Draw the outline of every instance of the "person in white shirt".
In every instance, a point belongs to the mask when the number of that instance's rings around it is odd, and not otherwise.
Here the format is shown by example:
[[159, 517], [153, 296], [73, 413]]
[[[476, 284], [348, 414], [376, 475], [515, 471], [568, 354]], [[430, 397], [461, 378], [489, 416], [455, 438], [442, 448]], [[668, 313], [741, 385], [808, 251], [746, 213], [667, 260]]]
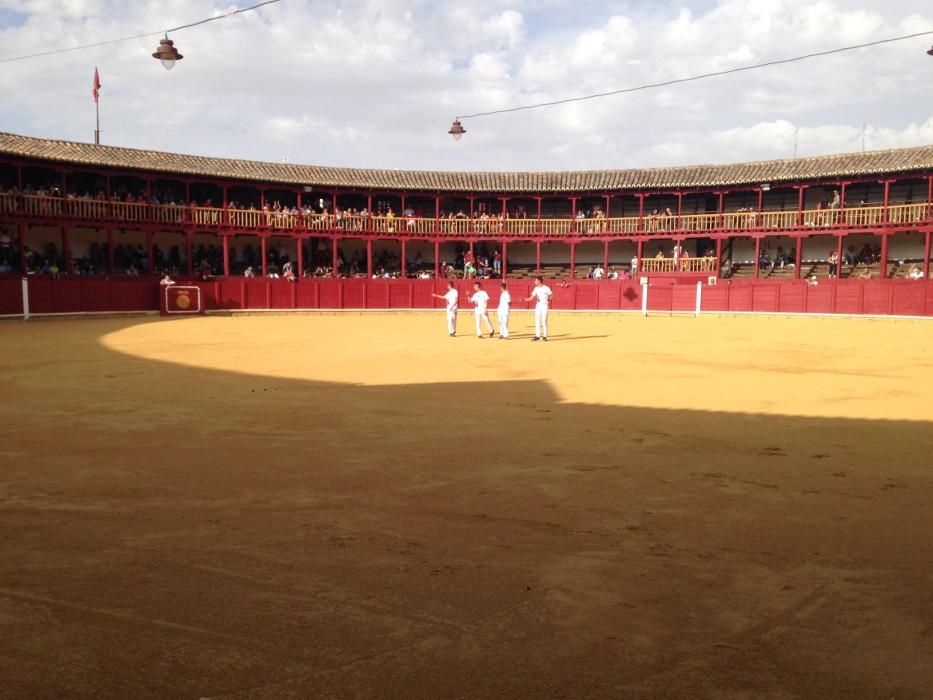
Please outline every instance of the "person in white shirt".
[[448, 329], [449, 335], [453, 338], [456, 334], [456, 326], [459, 294], [452, 281], [448, 283], [448, 289], [446, 293], [442, 295], [436, 294], [432, 294], [433, 297], [445, 300], [447, 305], [446, 310]]
[[500, 285], [502, 290], [500, 295], [497, 313], [499, 328], [499, 339], [509, 339], [509, 323], [511, 300], [511, 295], [507, 288], [507, 284], [504, 282]]
[[535, 341], [542, 340], [547, 341], [548, 331], [547, 323], [550, 300], [553, 295], [552, 290], [545, 284], [541, 276], [534, 277], [535, 285], [529, 297], [524, 300], [525, 302], [535, 301], [535, 337], [531, 340]]
[[604, 279], [605, 275], [605, 270], [601, 265], [597, 265], [593, 272], [593, 279], [600, 280]]
[[490, 333], [490, 338], [494, 336], [495, 332], [488, 314], [489, 294], [483, 290], [481, 282], [474, 282], [474, 293], [469, 297], [469, 301], [474, 305], [474, 310], [477, 338], [483, 338], [481, 322], [485, 321]]
[[170, 286], [175, 285], [175, 282], [173, 281], [168, 273], [165, 273], [160, 283], [161, 286]]

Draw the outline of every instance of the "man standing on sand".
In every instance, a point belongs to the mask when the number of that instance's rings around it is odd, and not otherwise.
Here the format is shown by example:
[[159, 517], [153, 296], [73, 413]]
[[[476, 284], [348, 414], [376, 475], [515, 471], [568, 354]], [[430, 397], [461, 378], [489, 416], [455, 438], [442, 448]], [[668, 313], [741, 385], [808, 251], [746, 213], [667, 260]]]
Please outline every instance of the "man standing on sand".
[[500, 295], [497, 314], [499, 325], [499, 335], [500, 339], [509, 339], [509, 323], [511, 300], [511, 295], [507, 288], [507, 284], [504, 282], [500, 285], [502, 290]]
[[442, 295], [436, 294], [432, 294], [433, 297], [445, 300], [447, 305], [446, 308], [448, 331], [450, 337], [456, 336], [456, 326], [459, 294], [453, 281], [448, 281], [448, 289], [446, 293]]
[[552, 290], [545, 284], [541, 276], [534, 277], [535, 285], [529, 297], [523, 300], [527, 302], [535, 301], [535, 337], [531, 340], [535, 341], [542, 340], [547, 341], [548, 331], [547, 323], [550, 299], [553, 295]]
[[474, 293], [469, 297], [469, 301], [474, 305], [474, 310], [477, 338], [483, 338], [481, 323], [484, 320], [490, 332], [490, 338], [494, 336], [495, 332], [489, 317], [488, 312], [489, 294], [482, 289], [482, 282], [474, 282]]

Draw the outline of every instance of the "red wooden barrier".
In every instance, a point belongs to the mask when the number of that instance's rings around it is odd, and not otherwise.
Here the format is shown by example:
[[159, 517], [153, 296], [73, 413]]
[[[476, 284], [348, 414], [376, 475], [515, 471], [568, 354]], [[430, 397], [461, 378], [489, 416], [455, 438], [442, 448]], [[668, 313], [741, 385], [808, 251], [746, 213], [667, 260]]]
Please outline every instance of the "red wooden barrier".
[[[905, 316], [933, 316], [933, 282], [898, 280], [824, 280], [812, 287], [804, 281], [736, 280], [702, 288], [702, 311], [707, 312], [731, 312], [898, 315]], [[441, 309], [444, 303], [430, 295], [446, 291], [446, 280], [315, 279], [292, 283], [285, 280], [257, 278], [230, 278], [204, 282], [180, 282], [199, 286], [206, 310], [231, 309]], [[31, 313], [38, 314], [126, 311], [154, 311], [159, 309], [159, 284], [155, 278], [52, 278], [33, 275], [28, 281]], [[556, 310], [641, 310], [643, 288], [638, 282], [581, 281], [549, 282], [554, 294], [552, 307]], [[660, 313], [695, 311], [696, 285], [672, 284], [664, 280], [657, 285], [651, 284], [648, 294], [648, 310]], [[0, 314], [22, 314], [20, 277], [0, 277]], [[524, 301], [534, 284], [529, 280], [507, 280], [515, 309], [529, 309], [533, 304]], [[463, 310], [471, 308], [467, 298], [473, 291], [472, 281], [456, 280]], [[497, 306], [500, 289], [498, 280], [483, 280], [483, 288], [490, 294], [492, 310]]]

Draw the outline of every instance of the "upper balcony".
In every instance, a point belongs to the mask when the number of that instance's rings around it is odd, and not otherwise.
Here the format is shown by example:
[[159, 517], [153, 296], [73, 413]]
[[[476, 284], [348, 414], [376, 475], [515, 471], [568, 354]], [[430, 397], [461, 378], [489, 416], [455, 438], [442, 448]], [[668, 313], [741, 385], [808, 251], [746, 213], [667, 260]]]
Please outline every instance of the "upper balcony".
[[299, 236], [370, 236], [386, 238], [492, 239], [664, 237], [677, 237], [745, 234], [802, 233], [866, 230], [903, 230], [933, 223], [933, 204], [921, 203], [794, 211], [752, 211], [698, 214], [579, 218], [510, 218], [499, 216], [426, 218], [399, 216], [364, 216], [353, 214], [288, 210], [272, 211], [121, 202], [95, 199], [0, 193], [0, 216], [8, 220], [55, 225], [113, 225], [172, 230], [212, 231], [220, 234], [251, 233], [266, 235], [287, 233]]

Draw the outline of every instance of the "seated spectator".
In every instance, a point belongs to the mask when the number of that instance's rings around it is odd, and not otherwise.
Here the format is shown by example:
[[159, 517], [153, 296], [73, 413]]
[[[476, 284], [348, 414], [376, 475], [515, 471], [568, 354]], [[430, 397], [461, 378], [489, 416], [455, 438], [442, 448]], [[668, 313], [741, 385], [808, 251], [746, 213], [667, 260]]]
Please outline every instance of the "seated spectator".
[[605, 270], [601, 265], [597, 265], [593, 271], [593, 279], [597, 280], [601, 280], [605, 278]]
[[160, 282], [160, 286], [169, 286], [177, 284], [173, 281], [168, 273], [165, 273]]
[[827, 260], [829, 267], [829, 273], [830, 277], [836, 277], [838, 273], [838, 264], [839, 260], [837, 251], [833, 250], [830, 254]]
[[908, 273], [907, 278], [913, 280], [922, 280], [924, 275], [923, 274], [923, 270], [917, 265], [913, 265]]
[[249, 278], [255, 278], [256, 275], [252, 266], [248, 266], [245, 270], [244, 273], [244, 277]]

